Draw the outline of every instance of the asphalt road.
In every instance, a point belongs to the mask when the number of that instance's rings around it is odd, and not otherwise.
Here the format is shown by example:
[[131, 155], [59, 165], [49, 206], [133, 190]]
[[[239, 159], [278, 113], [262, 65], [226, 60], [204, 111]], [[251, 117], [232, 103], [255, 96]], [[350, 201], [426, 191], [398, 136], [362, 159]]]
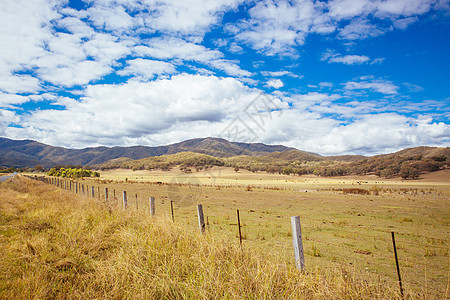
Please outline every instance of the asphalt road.
[[16, 175], [18, 173], [16, 172], [14, 173], [9, 175], [1, 176], [0, 177], [0, 182], [3, 182]]

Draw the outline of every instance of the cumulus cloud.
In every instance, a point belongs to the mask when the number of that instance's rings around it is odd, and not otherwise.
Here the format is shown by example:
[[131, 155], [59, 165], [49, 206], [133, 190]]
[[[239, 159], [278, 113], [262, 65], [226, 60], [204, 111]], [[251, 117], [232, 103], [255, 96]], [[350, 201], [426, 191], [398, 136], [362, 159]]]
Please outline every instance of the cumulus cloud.
[[31, 76], [16, 73], [28, 67], [27, 64], [35, 58], [45, 54], [43, 47], [44, 41], [48, 39], [51, 35], [51, 28], [47, 25], [53, 19], [58, 18], [58, 14], [54, 10], [56, 4], [49, 1], [39, 0], [31, 0], [29, 1], [3, 1], [1, 5], [0, 14], [0, 39], [4, 46], [0, 47], [0, 89], [4, 91], [21, 93], [26, 92], [34, 92], [39, 90], [39, 81]]
[[145, 9], [149, 11], [157, 11], [153, 14], [145, 15], [141, 16], [145, 25], [156, 30], [167, 31], [173, 31], [191, 35], [196, 33], [203, 35], [205, 31], [208, 31], [210, 26], [218, 21], [224, 12], [235, 8], [244, 1], [236, 0], [216, 0], [212, 1], [208, 0], [167, 0], [165, 1], [157, 1], [143, 2]]
[[[65, 7], [57, 1], [30, 0], [25, 3], [21, 1], [7, 1], [3, 3], [0, 12], [0, 40], [10, 46], [0, 48], [0, 89], [6, 92], [33, 93], [38, 91], [46, 84], [69, 87], [84, 85], [94, 82], [115, 71], [120, 59], [130, 54], [133, 49], [135, 54], [152, 55], [160, 60], [165, 55], [175, 59], [179, 56], [188, 61], [199, 61], [233, 76], [251, 76], [251, 73], [240, 68], [237, 61], [227, 60], [220, 51], [206, 49], [187, 40], [201, 41], [203, 35], [213, 23], [217, 22], [225, 11], [235, 8], [240, 2], [235, 0], [206, 1], [202, 0], [153, 2], [123, 1], [116, 2], [98, 1], [88, 3], [88, 9], [79, 11]], [[166, 41], [164, 49], [151, 43], [159, 40], [149, 40], [150, 45], [140, 45], [138, 34], [158, 31], [178, 32], [183, 34], [184, 39]], [[126, 74], [133, 70], [138, 71], [137, 76], [141, 76], [136, 65], [137, 61], [133, 65], [129, 65], [121, 72]], [[169, 55], [163, 53], [170, 47]], [[240, 46], [233, 44], [236, 51]]]
[[[407, 117], [400, 114], [382, 112], [390, 108], [385, 103], [371, 102], [340, 102], [341, 95], [312, 92], [305, 94], [294, 94], [287, 97], [280, 94], [280, 98], [263, 96], [263, 102], [258, 102], [261, 96], [259, 90], [249, 88], [235, 79], [183, 74], [149, 82], [132, 81], [119, 85], [94, 85], [87, 88], [79, 101], [67, 99], [58, 104], [67, 106], [65, 110], [41, 110], [20, 116], [21, 127], [3, 127], [4, 135], [17, 138], [33, 138], [50, 144], [77, 147], [97, 145], [161, 145], [195, 137], [218, 136], [231, 138], [225, 134], [235, 129], [240, 132], [239, 141], [258, 141], [271, 144], [283, 144], [305, 150], [328, 155], [353, 153], [367, 155], [421, 145], [441, 145], [449, 142], [450, 125], [433, 121], [430, 117]], [[4, 118], [19, 123], [19, 117], [8, 112]], [[65, 128], [55, 132], [54, 128]]]
[[353, 19], [351, 23], [342, 28], [339, 33], [339, 37], [343, 39], [350, 40], [357, 40], [366, 39], [372, 37], [380, 36], [391, 28], [383, 28], [371, 23], [365, 19]]
[[300, 78], [303, 76], [292, 73], [294, 72], [284, 70], [282, 71], [263, 71], [259, 72], [264, 76], [271, 77], [278, 77], [287, 76], [296, 78]]
[[[409, 147], [424, 145], [441, 145], [449, 142], [450, 125], [440, 122], [435, 122], [431, 119], [406, 117], [396, 113], [371, 114], [370, 110], [363, 113], [359, 113], [348, 120], [342, 121], [329, 115], [329, 111], [317, 109], [331, 107], [330, 105], [323, 105], [327, 95], [315, 95], [319, 102], [305, 109], [302, 105], [283, 109], [281, 115], [273, 114], [271, 118], [266, 115], [264, 128], [259, 128], [247, 119], [242, 120], [252, 131], [246, 133], [250, 139], [254, 133], [259, 141], [271, 144], [281, 144], [325, 155], [354, 154], [372, 155], [395, 151]], [[337, 105], [336, 107], [345, 112], [346, 107]], [[244, 126], [238, 126], [241, 130], [245, 130]]]
[[350, 65], [359, 65], [367, 63], [374, 64], [378, 64], [383, 62], [385, 58], [378, 58], [371, 60], [368, 56], [362, 55], [343, 55], [334, 51], [330, 49], [329, 49], [323, 53], [321, 57], [322, 62], [323, 61], [327, 61], [329, 63], [340, 63]]
[[30, 99], [30, 98], [25, 96], [14, 94], [9, 94], [1, 92], [0, 93], [0, 107], [4, 107], [2, 108], [8, 107], [12, 107], [15, 105], [25, 103], [31, 100]]
[[341, 63], [350, 65], [367, 63], [370, 59], [369, 57], [362, 55], [342, 55], [331, 50], [329, 50], [322, 54], [321, 61], [326, 61], [330, 63]]
[[145, 80], [152, 79], [156, 75], [167, 74], [171, 74], [175, 73], [175, 66], [169, 63], [161, 61], [144, 59], [139, 58], [137, 59], [127, 61], [127, 66], [121, 70], [117, 72], [119, 75], [126, 76], [134, 76]]
[[399, 87], [392, 82], [387, 80], [380, 79], [376, 79], [371, 76], [364, 76], [352, 81], [346, 82], [344, 85], [344, 89], [351, 91], [352, 90], [369, 90], [371, 91], [389, 95], [390, 94], [397, 94]]
[[242, 21], [235, 26], [229, 26], [228, 31], [236, 35], [238, 41], [245, 43], [267, 55], [296, 55], [293, 49], [294, 46], [304, 44], [308, 33], [315, 33], [326, 34], [334, 31], [335, 27], [328, 16], [323, 13], [324, 8], [318, 3], [311, 1], [304, 1], [294, 2], [265, 0], [258, 3], [249, 10], [250, 19]]
[[122, 32], [131, 33], [135, 31], [146, 33], [162, 32], [172, 34], [179, 34], [189, 36], [196, 39], [201, 39], [213, 24], [217, 23], [225, 12], [236, 8], [243, 1], [237, 0], [174, 0], [152, 1], [117, 1], [99, 0], [92, 2], [90, 7], [85, 14], [96, 28], [106, 30], [112, 32]]
[[238, 61], [234, 60], [228, 60], [223, 58], [223, 53], [217, 50], [212, 50], [200, 45], [178, 38], [163, 38], [159, 37], [146, 40], [140, 45], [134, 47], [133, 51], [136, 55], [144, 57], [149, 57], [157, 59], [169, 59], [174, 61], [174, 63], [180, 63], [184, 61], [192, 61], [201, 63], [219, 70], [223, 71], [229, 75], [236, 76], [249, 76], [253, 75], [249, 71], [243, 70], [238, 66]]
[[273, 79], [269, 80], [266, 84], [268, 87], [277, 88], [275, 89], [280, 88], [284, 86], [283, 82], [279, 79]]
[[309, 34], [320, 34], [329, 35], [337, 32], [339, 38], [347, 40], [360, 40], [382, 35], [391, 30], [393, 26], [399, 29], [404, 29], [416, 21], [417, 17], [426, 13], [434, 8], [439, 9], [439, 0], [388, 0], [384, 1], [374, 0], [334, 0], [327, 3], [309, 0], [299, 1], [281, 1], [265, 0], [256, 3], [249, 11], [250, 19], [241, 21], [236, 25], [229, 25], [227, 29], [229, 33], [235, 36], [237, 41], [244, 43], [266, 55], [299, 56], [296, 47], [304, 45]]
[[328, 3], [330, 16], [337, 20], [348, 19], [358, 16], [366, 16], [376, 8], [376, 4], [374, 1], [366, 0], [333, 0]]
[[376, 154], [389, 152], [412, 146], [442, 144], [442, 139], [450, 133], [450, 126], [443, 123], [433, 123], [431, 119], [424, 121], [394, 114], [366, 115], [361, 115], [359, 119], [351, 123], [331, 127], [327, 133], [322, 135], [312, 136], [305, 140], [306, 146], [309, 150], [325, 154], [359, 153]]
[[[243, 110], [246, 104], [257, 95], [257, 91], [250, 89], [237, 80], [230, 78], [220, 78], [213, 76], [206, 76], [182, 74], [174, 76], [170, 79], [166, 79], [149, 82], [142, 82], [132, 81], [126, 84], [116, 85], [91, 85], [85, 90], [84, 95], [79, 101], [73, 101], [63, 110], [43, 110], [32, 112], [28, 115], [24, 115], [22, 122], [23, 128], [9, 128], [8, 133], [17, 137], [24, 137], [35, 134], [42, 141], [53, 144], [76, 147], [104, 142], [108, 144], [114, 143], [126, 144], [129, 138], [137, 138], [158, 133], [179, 126], [190, 132], [192, 123], [200, 122], [211, 123], [220, 122], [224, 115], [232, 115]], [[204, 136], [209, 135], [208, 131], [204, 131]], [[55, 128], [65, 128], [55, 132]]]

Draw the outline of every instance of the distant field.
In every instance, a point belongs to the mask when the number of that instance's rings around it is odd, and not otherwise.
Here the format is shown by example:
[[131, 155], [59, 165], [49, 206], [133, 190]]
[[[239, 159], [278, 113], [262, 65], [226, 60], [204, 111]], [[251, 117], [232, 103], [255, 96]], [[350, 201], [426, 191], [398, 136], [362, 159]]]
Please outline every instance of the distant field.
[[86, 179], [80, 182], [100, 189], [102, 200], [105, 186], [109, 188], [110, 200], [115, 192], [114, 206], [120, 208], [121, 191], [127, 191], [131, 210], [149, 211], [148, 196], [154, 196], [157, 200], [157, 214], [170, 219], [170, 202], [173, 200], [175, 223], [186, 225], [194, 231], [198, 229], [195, 204], [203, 204], [208, 223], [207, 228], [208, 234], [238, 243], [236, 209], [240, 210], [243, 225], [244, 247], [263, 250], [281, 257], [288, 263], [293, 264], [290, 217], [297, 214], [301, 218], [307, 269], [341, 268], [350, 274], [363, 274], [375, 282], [395, 287], [397, 279], [390, 232], [395, 231], [402, 276], [406, 290], [421, 298], [444, 298], [448, 296], [449, 271], [450, 173], [446, 170], [424, 175], [421, 180], [387, 180], [374, 177], [357, 178], [353, 177], [324, 178], [274, 175], [214, 167], [212, 171], [185, 174], [176, 169], [169, 172], [119, 170], [102, 172], [100, 180]]
[[315, 188], [321, 186], [326, 186], [335, 185], [339, 187], [364, 184], [365, 186], [370, 185], [396, 186], [399, 185], [409, 186], [424, 185], [450, 185], [450, 169], [447, 169], [422, 175], [419, 180], [386, 179], [375, 176], [363, 176], [320, 177], [311, 175], [304, 175], [300, 176], [271, 174], [264, 172], [253, 173], [246, 170], [240, 170], [236, 173], [232, 168], [220, 167], [214, 167], [210, 170], [190, 173], [182, 173], [178, 168], [174, 168], [170, 171], [152, 171], [142, 170], [132, 171], [128, 169], [120, 169], [101, 172], [101, 179], [110, 180], [141, 182], [185, 183], [208, 185], [250, 185], [296, 187]]

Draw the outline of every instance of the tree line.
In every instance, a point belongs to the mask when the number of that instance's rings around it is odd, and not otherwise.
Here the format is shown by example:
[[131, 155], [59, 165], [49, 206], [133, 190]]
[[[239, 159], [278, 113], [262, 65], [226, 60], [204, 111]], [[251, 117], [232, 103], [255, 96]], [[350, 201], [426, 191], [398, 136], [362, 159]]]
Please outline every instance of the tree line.
[[55, 168], [51, 168], [47, 175], [52, 176], [68, 178], [74, 178], [93, 177], [100, 177], [100, 173], [88, 169], [78, 168], [66, 168], [62, 167], [58, 168], [54, 167]]

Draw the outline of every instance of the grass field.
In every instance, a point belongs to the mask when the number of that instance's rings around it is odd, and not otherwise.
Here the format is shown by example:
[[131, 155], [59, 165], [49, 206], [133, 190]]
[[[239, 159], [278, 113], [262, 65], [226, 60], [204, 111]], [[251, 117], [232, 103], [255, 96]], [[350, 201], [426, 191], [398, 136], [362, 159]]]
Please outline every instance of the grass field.
[[[390, 231], [395, 231], [403, 283], [406, 291], [412, 298], [443, 299], [448, 298], [449, 278], [449, 256], [450, 174], [447, 170], [428, 174], [423, 179], [416, 181], [382, 180], [378, 178], [325, 178], [270, 175], [215, 167], [212, 171], [184, 174], [176, 170], [169, 172], [117, 170], [103, 173], [99, 181], [88, 179], [79, 182], [100, 189], [102, 200], [105, 186], [109, 188], [109, 196], [113, 210], [120, 211], [121, 191], [127, 191], [130, 211], [145, 216], [149, 211], [148, 196], [154, 196], [157, 201], [156, 211], [158, 216], [170, 220], [170, 202], [174, 205], [175, 224], [184, 227], [192, 233], [198, 230], [195, 204], [202, 204], [207, 222], [207, 236], [238, 246], [236, 209], [240, 210], [245, 249], [263, 252], [286, 263], [289, 268], [294, 269], [290, 217], [298, 214], [301, 220], [307, 270], [320, 270], [325, 273], [339, 271], [354, 279], [361, 278], [373, 286], [383, 286], [395, 297], [392, 291], [398, 289], [397, 277]], [[389, 298], [386, 293], [380, 298]]]
[[323, 270], [311, 266], [303, 273], [299, 272], [282, 258], [263, 249], [246, 247], [242, 250], [233, 242], [212, 234], [204, 236], [180, 222], [174, 224], [164, 216], [149, 217], [145, 211], [112, 209], [92, 198], [84, 197], [56, 187], [19, 176], [0, 185], [0, 299], [7, 299], [324, 299], [400, 299], [396, 288], [373, 281], [362, 273], [350, 273], [340, 267]]

